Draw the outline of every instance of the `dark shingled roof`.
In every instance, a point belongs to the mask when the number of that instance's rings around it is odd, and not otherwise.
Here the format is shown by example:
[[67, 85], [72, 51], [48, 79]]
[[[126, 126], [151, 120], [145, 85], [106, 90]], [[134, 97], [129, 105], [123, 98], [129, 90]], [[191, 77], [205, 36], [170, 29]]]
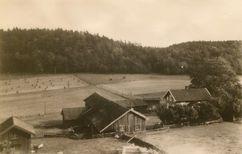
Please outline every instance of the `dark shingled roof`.
[[66, 120], [74, 120], [78, 119], [81, 113], [83, 112], [84, 108], [85, 107], [76, 107], [72, 108], [63, 108], [61, 113], [63, 116], [65, 121]]
[[122, 115], [126, 112], [128, 111], [128, 109], [120, 107], [114, 107], [104, 105], [106, 106], [102, 108], [98, 108], [92, 109], [82, 116], [89, 120], [89, 122], [90, 122], [94, 125], [98, 132], [99, 132], [109, 124], [116, 119]]
[[147, 106], [148, 104], [146, 102], [139, 98], [133, 98], [129, 100], [128, 99], [126, 100], [115, 101], [115, 103], [127, 108], [135, 107], [142, 106]]
[[11, 117], [9, 118], [0, 124], [0, 136], [4, 134], [13, 128], [17, 129], [29, 134], [33, 134], [34, 136], [35, 132], [34, 129], [32, 125], [28, 124], [21, 120], [15, 117]]
[[198, 89], [189, 89], [175, 90], [171, 90], [167, 91], [170, 92], [173, 97], [174, 97], [176, 102], [185, 102], [202, 101], [206, 101], [210, 100], [211, 96], [209, 92], [206, 88], [202, 88]]
[[[125, 104], [121, 103], [116, 103], [118, 102], [111, 101], [97, 93], [94, 93], [86, 99], [85, 100], [86, 103], [89, 103], [96, 102], [96, 104], [92, 105], [92, 108], [81, 116], [86, 119], [87, 119], [94, 125], [98, 132], [99, 132], [112, 122], [118, 118], [126, 112], [130, 110], [126, 107], [125, 108]], [[120, 105], [121, 104], [123, 105]]]
[[103, 91], [101, 92], [95, 92], [90, 95], [85, 99], [84, 100], [85, 102], [90, 99], [91, 99], [97, 95], [99, 95], [108, 100], [112, 101], [116, 101], [125, 100], [126, 98], [122, 96], [108, 92]]
[[127, 108], [141, 106], [147, 105], [147, 103], [141, 99], [136, 97], [128, 99], [129, 98], [116, 99], [112, 99], [106, 95], [95, 92], [84, 100], [87, 103], [91, 103], [100, 99], [101, 98], [103, 100], [109, 101], [117, 104], [125, 108]]

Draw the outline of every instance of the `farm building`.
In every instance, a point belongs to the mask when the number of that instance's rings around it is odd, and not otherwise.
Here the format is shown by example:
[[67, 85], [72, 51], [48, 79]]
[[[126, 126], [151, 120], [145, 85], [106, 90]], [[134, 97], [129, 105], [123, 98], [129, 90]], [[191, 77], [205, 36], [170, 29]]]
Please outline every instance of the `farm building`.
[[126, 108], [130, 108], [130, 109], [132, 108], [137, 111], [142, 113], [146, 113], [148, 112], [147, 107], [148, 109], [148, 104], [146, 102], [139, 98], [134, 98], [134, 97], [132, 98], [123, 100], [115, 101], [114, 101], [115, 103], [120, 105]]
[[63, 121], [63, 125], [64, 127], [68, 127], [78, 125], [78, 123], [77, 119], [78, 119], [85, 108], [83, 107], [74, 107], [72, 108], [63, 108], [61, 113]]
[[160, 104], [162, 99], [163, 99], [163, 97], [165, 94], [165, 92], [155, 92], [157, 93], [152, 93], [140, 94], [136, 96], [138, 97], [146, 104], [147, 104], [146, 108], [146, 112], [150, 112], [148, 113], [155, 111]]
[[78, 130], [84, 131], [93, 134], [109, 132], [133, 132], [144, 131], [146, 128], [145, 121], [146, 123], [146, 116], [139, 112], [135, 108], [142, 110], [143, 105], [143, 101], [135, 100], [130, 101], [126, 99], [115, 99], [109, 96], [102, 95], [98, 93], [94, 93], [88, 97], [84, 100], [85, 104], [85, 107], [63, 108], [61, 113], [63, 118], [63, 123], [64, 127], [79, 127]]
[[[18, 153], [23, 154], [30, 153], [31, 145], [31, 135], [35, 135], [35, 133], [34, 128], [30, 125], [20, 120], [15, 117], [11, 117], [7, 119], [7, 120], [0, 124], [0, 143], [3, 147], [4, 144], [6, 148], [7, 146], [7, 150], [12, 151], [9, 153]], [[0, 150], [4, 150], [2, 149], [0, 149]]]
[[82, 118], [90, 125], [88, 125], [92, 133], [116, 132], [128, 132], [132, 133], [134, 132], [145, 131], [146, 127], [145, 125], [146, 119], [144, 115], [137, 111], [132, 108], [127, 107], [127, 102], [123, 101], [122, 102], [120, 101], [116, 102], [109, 99], [97, 93], [95, 93], [90, 96], [83, 101], [85, 101], [86, 109], [87, 110], [82, 116]]
[[111, 102], [119, 105], [125, 108], [129, 108], [130, 109], [132, 108], [137, 111], [142, 113], [147, 111], [148, 104], [144, 101], [138, 97], [127, 98], [123, 98], [117, 99], [116, 96], [114, 97], [107, 95], [95, 93], [89, 97], [84, 100], [84, 102], [89, 102], [88, 103], [88, 104], [86, 103], [86, 107], [90, 106], [91, 105], [95, 102], [95, 99], [97, 99], [97, 95], [102, 97], [107, 100]]
[[210, 101], [211, 97], [211, 95], [207, 88], [200, 88], [198, 89], [186, 89], [174, 90], [170, 90], [164, 95], [163, 100], [165, 103], [169, 104], [173, 104], [177, 103], [187, 105], [185, 104], [196, 103], [203, 101]]

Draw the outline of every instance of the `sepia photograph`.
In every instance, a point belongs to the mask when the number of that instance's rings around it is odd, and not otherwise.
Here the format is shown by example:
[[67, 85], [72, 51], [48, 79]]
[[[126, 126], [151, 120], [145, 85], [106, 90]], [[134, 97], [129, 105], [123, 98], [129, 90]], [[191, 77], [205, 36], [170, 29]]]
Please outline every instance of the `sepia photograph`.
[[238, 0], [0, 0], [0, 154], [242, 154], [242, 8], [242, 1]]

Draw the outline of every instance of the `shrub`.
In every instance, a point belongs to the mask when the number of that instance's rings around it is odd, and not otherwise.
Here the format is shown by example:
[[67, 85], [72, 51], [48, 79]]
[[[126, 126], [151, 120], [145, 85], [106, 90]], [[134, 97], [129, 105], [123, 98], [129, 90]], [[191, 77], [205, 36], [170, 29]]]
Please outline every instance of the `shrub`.
[[160, 105], [160, 106], [157, 111], [157, 114], [164, 124], [180, 124], [184, 122], [195, 123], [199, 123], [211, 120], [213, 120], [221, 118], [221, 117], [216, 107], [215, 107], [211, 104], [207, 102], [201, 102], [199, 103], [187, 105], [176, 104], [167, 108], [167, 105], [165, 104]]

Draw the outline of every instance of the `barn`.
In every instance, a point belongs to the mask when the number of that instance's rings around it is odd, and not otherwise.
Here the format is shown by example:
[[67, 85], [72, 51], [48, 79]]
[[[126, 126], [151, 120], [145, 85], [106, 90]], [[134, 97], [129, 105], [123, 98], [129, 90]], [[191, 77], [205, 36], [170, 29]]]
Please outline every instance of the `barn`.
[[[34, 128], [30, 125], [15, 117], [11, 117], [9, 118], [0, 124], [0, 143], [3, 147], [3, 144], [7, 145], [10, 148], [6, 148], [11, 152], [9, 153], [14, 153], [25, 154], [30, 153], [31, 145], [31, 135], [35, 135], [35, 133]], [[5, 149], [0, 149], [0, 151], [3, 150]]]
[[115, 101], [114, 101], [115, 103], [120, 105], [126, 108], [131, 108], [129, 109], [133, 108], [134, 110], [144, 114], [146, 114], [148, 111], [149, 104], [144, 101], [141, 99], [137, 97], [133, 97], [131, 98], [123, 100]]
[[170, 104], [178, 104], [178, 103], [183, 105], [183, 104], [185, 105], [193, 103], [197, 103], [203, 101], [210, 101], [211, 99], [211, 95], [207, 88], [196, 88], [198, 89], [193, 88], [191, 89], [186, 89], [170, 90], [164, 95], [163, 100], [165, 103]]
[[117, 101], [113, 101], [106, 97], [98, 93], [94, 93], [84, 100], [86, 108], [86, 112], [84, 113], [83, 114], [81, 118], [85, 120], [88, 124], [89, 128], [92, 133], [93, 134], [97, 133], [116, 132], [121, 132], [132, 133], [136, 132], [145, 131], [146, 127], [145, 124], [146, 120], [146, 116], [137, 111], [132, 108], [127, 108], [127, 104], [124, 102]]

